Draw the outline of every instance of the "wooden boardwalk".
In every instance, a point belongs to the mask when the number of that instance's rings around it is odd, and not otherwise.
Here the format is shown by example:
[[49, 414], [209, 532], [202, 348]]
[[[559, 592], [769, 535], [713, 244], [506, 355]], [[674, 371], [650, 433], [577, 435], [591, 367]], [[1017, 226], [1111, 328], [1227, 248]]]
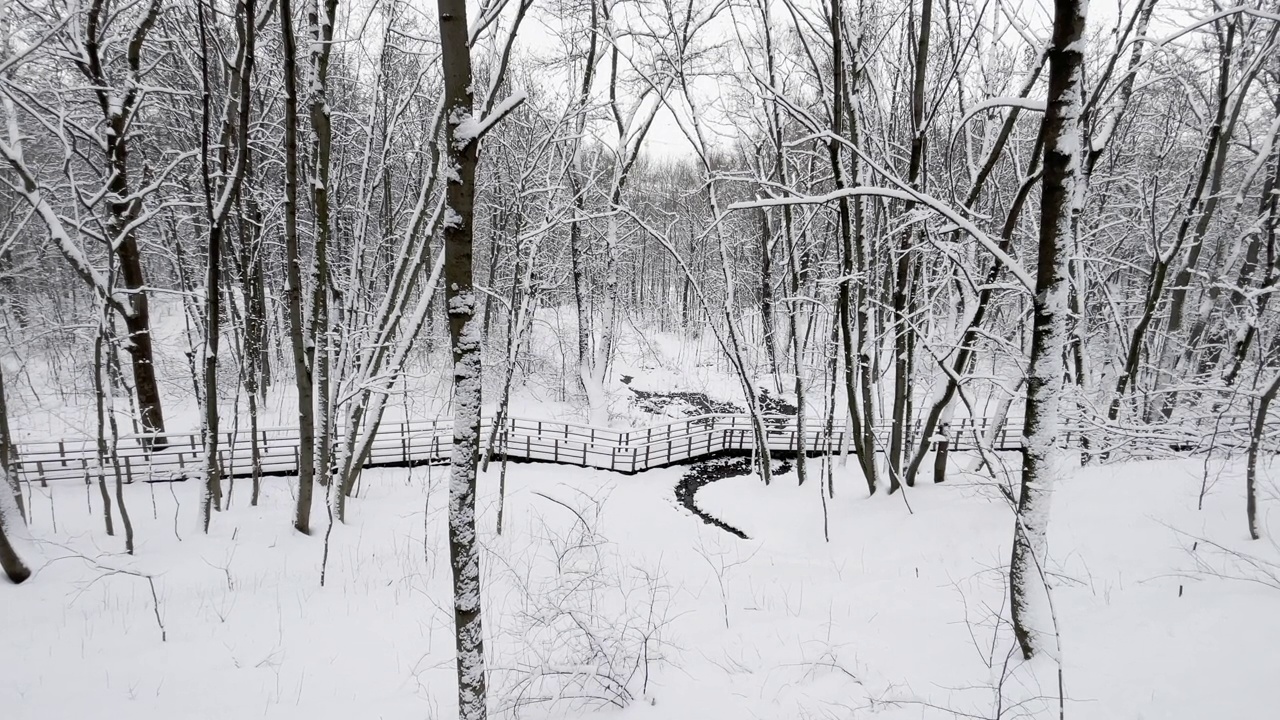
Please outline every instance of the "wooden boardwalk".
[[[569, 422], [508, 417], [496, 440], [495, 451], [512, 459], [561, 463], [631, 474], [719, 453], [750, 451], [755, 443], [749, 415], [711, 414], [630, 430], [603, 429]], [[202, 476], [204, 463], [201, 433], [166, 433], [169, 445], [161, 451], [148, 451], [141, 436], [122, 437], [114, 451], [125, 482], [165, 481]], [[446, 462], [452, 446], [452, 421], [382, 423], [365, 467], [400, 466]], [[19, 480], [38, 483], [96, 479], [101, 473], [94, 439], [26, 442], [18, 445], [20, 455]], [[275, 475], [291, 474], [297, 471], [299, 437], [296, 427], [258, 431], [260, 473]], [[252, 472], [251, 438], [247, 432], [220, 433], [220, 459], [223, 476], [249, 476]], [[796, 453], [799, 442], [798, 421], [794, 416], [767, 416], [769, 450]], [[952, 450], [975, 450], [988, 434], [989, 419], [954, 420], [948, 432]], [[821, 419], [806, 419], [805, 446], [809, 452], [839, 452], [844, 442], [843, 423], [828, 437]], [[995, 435], [991, 450], [1019, 450], [1021, 420], [1010, 419]], [[482, 437], [487, 444], [492, 428], [492, 419], [483, 419]], [[881, 444], [887, 444], [890, 425], [876, 427]], [[105, 472], [113, 472], [107, 460]]]

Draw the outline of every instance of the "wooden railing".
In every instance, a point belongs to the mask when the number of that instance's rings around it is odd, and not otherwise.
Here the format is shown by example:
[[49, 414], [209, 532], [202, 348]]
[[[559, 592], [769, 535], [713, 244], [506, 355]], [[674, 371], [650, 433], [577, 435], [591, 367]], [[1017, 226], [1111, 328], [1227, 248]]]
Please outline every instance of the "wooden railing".
[[[569, 464], [630, 474], [727, 451], [750, 451], [756, 443], [751, 421], [748, 415], [715, 414], [692, 417], [643, 428], [618, 430], [560, 421], [508, 417], [496, 437], [494, 450], [498, 457]], [[19, 480], [30, 482], [95, 479], [104, 473], [112, 477], [117, 466], [124, 481], [166, 481], [203, 475], [204, 451], [200, 433], [166, 433], [167, 445], [163, 450], [150, 449], [144, 436], [124, 436], [114, 446], [114, 461], [99, 462], [95, 439], [36, 441], [19, 444]], [[383, 423], [373, 442], [365, 467], [411, 465], [447, 461], [453, 443], [451, 420]], [[258, 431], [258, 463], [261, 474], [290, 474], [297, 471], [299, 438], [297, 428], [277, 428]], [[253, 471], [252, 439], [247, 432], [219, 433], [219, 460], [223, 476], [249, 476]], [[796, 452], [799, 445], [798, 419], [793, 416], [770, 416], [765, 419], [768, 447], [775, 452]], [[985, 418], [953, 421], [947, 434], [953, 450], [975, 449], [987, 437], [990, 421]], [[828, 435], [822, 420], [806, 418], [805, 447], [808, 452], [836, 452], [845, 446], [843, 422]], [[994, 435], [991, 450], [1019, 449], [1021, 421], [1010, 420]], [[875, 428], [880, 444], [886, 444], [891, 425], [885, 423]], [[482, 419], [482, 438], [491, 437], [491, 418]]]

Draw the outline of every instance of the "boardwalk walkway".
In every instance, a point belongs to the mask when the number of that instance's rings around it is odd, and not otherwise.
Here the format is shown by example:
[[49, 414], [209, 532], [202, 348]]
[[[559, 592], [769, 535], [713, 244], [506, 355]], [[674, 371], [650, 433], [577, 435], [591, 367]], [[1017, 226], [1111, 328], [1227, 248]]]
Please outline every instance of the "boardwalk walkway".
[[[508, 418], [496, 442], [496, 451], [512, 459], [554, 462], [602, 469], [629, 474], [730, 451], [750, 451], [755, 443], [749, 415], [711, 414], [630, 430], [606, 429], [562, 421]], [[122, 437], [115, 450], [124, 481], [166, 481], [202, 475], [203, 451], [200, 433], [166, 433], [170, 445], [161, 451], [149, 452], [140, 437]], [[383, 423], [376, 436], [366, 467], [417, 465], [447, 461], [451, 447], [452, 421]], [[95, 478], [99, 475], [95, 440], [43, 440], [19, 444], [21, 481], [38, 483]], [[261, 473], [278, 475], [295, 473], [298, 465], [298, 432], [296, 428], [260, 430], [258, 434]], [[220, 457], [224, 476], [248, 476], [252, 473], [251, 442], [248, 432], [220, 433]], [[769, 450], [778, 452], [797, 451], [799, 433], [795, 416], [771, 416], [767, 418]], [[949, 434], [952, 450], [974, 450], [987, 437], [990, 421], [986, 419], [953, 421]], [[837, 452], [845, 441], [842, 424], [828, 437], [820, 419], [806, 419], [806, 448], [811, 452]], [[1020, 446], [1021, 421], [1011, 419], [994, 435], [991, 450], [1017, 450]], [[890, 425], [876, 427], [882, 444], [887, 443]], [[483, 438], [490, 438], [491, 419], [483, 420]]]

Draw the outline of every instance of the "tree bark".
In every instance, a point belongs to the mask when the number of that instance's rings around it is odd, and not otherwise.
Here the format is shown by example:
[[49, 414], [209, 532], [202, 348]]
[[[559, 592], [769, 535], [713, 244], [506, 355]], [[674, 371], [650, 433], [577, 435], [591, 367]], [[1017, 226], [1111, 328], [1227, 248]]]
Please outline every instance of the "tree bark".
[[15, 506], [21, 519], [26, 522], [26, 514], [17, 473], [19, 457], [17, 448], [10, 431], [4, 382], [3, 359], [0, 355], [0, 472], [4, 472], [7, 481], [4, 485], [0, 485], [0, 492], [10, 492], [15, 502]]
[[[892, 304], [894, 323], [894, 379], [892, 428], [887, 456], [891, 482], [890, 493], [896, 489], [902, 476], [902, 462], [911, 416], [912, 371], [915, 337], [910, 318], [914, 284], [913, 279], [920, 271], [911, 260], [917, 224], [903, 230], [897, 253]], [[932, 0], [922, 0], [918, 36], [913, 64], [914, 77], [911, 96], [911, 124], [912, 138], [907, 182], [915, 190], [923, 189], [925, 138], [925, 91], [932, 19]], [[903, 210], [904, 216], [911, 213], [915, 203], [907, 202]]]
[[1261, 536], [1257, 519], [1257, 507], [1256, 490], [1257, 466], [1266, 427], [1266, 422], [1270, 407], [1280, 392], [1280, 374], [1277, 374], [1271, 384], [1262, 394], [1251, 432], [1248, 454], [1246, 485], [1246, 510], [1249, 535], [1254, 540], [1258, 540]]
[[314, 480], [314, 415], [311, 368], [308, 361], [308, 332], [303, 322], [303, 296], [297, 228], [297, 191], [298, 173], [296, 45], [293, 24], [291, 0], [280, 0], [280, 6], [284, 76], [284, 133], [285, 179], [284, 227], [287, 272], [287, 309], [297, 397], [299, 429], [298, 465], [299, 487], [293, 527], [303, 534], [309, 534]]
[[1068, 267], [1075, 186], [1081, 172], [1080, 120], [1084, 41], [1087, 7], [1085, 0], [1055, 0], [1055, 6], [1046, 113], [1042, 125], [1044, 160], [1034, 315], [1023, 436], [1021, 491], [1017, 509], [1010, 572], [1010, 604], [1015, 637], [1026, 660], [1048, 647], [1046, 639], [1052, 632], [1046, 596], [1043, 600], [1036, 586], [1042, 582], [1051, 494], [1063, 468], [1057, 437], [1060, 423], [1060, 395], [1065, 372], [1064, 353], [1068, 304]]
[[[842, 278], [837, 299], [837, 309], [842, 354], [844, 358], [844, 384], [856, 455], [870, 494], [874, 495], [877, 489], [877, 478], [870, 341], [870, 323], [868, 319], [868, 283], [862, 203], [860, 198], [842, 198], [838, 202], [838, 229], [841, 241]], [[844, 49], [844, 30], [841, 0], [833, 0], [830, 27], [833, 46], [833, 71], [832, 132], [837, 137], [842, 136], [846, 114], [849, 118], [851, 139], [856, 145], [859, 136], [856, 111], [851, 102], [858, 79], [855, 57], [852, 88], [846, 88]], [[859, 185], [858, 157], [852, 158], [849, 181], [846, 185], [840, 143], [833, 138], [827, 144], [836, 190]]]
[[308, 12], [308, 22], [312, 30], [310, 57], [311, 74], [309, 111], [315, 162], [313, 179], [311, 183], [315, 233], [315, 240], [311, 270], [312, 282], [311, 327], [309, 361], [314, 385], [315, 457], [319, 483], [327, 487], [335, 470], [333, 454], [333, 419], [331, 371], [332, 336], [331, 326], [329, 249], [333, 239], [330, 196], [332, 140], [332, 126], [327, 96], [328, 70], [337, 0], [317, 0], [316, 8]]
[[485, 664], [481, 612], [481, 579], [479, 549], [476, 534], [476, 477], [479, 445], [482, 377], [480, 319], [476, 314], [476, 296], [473, 286], [473, 226], [478, 139], [465, 132], [463, 123], [471, 123], [474, 109], [466, 0], [438, 0], [446, 117], [445, 156], [447, 183], [444, 228], [444, 276], [454, 378], [454, 417], [449, 494], [449, 542], [453, 580], [459, 720], [482, 720], [487, 717]]
[[[9, 494], [0, 492], [0, 567], [12, 583], [19, 584], [27, 580], [31, 574], [30, 570], [23, 562], [10, 542], [8, 534], [8, 523], [11, 519], [9, 512]], [[3, 477], [4, 482], [0, 483], [2, 487], [6, 488], [14, 481], [10, 478], [7, 468], [0, 466], [0, 473]]]
[[94, 0], [89, 10], [82, 57], [76, 61], [81, 71], [94, 86], [107, 130], [103, 145], [110, 175], [107, 182], [108, 200], [107, 229], [110, 241], [115, 244], [120, 273], [129, 297], [129, 312], [122, 314], [128, 334], [126, 348], [130, 354], [141, 424], [155, 450], [168, 446], [163, 436], [165, 427], [160, 394], [154, 368], [148, 297], [135, 223], [142, 208], [141, 199], [131, 197], [128, 142], [138, 95], [142, 48], [160, 12], [161, 0], [151, 0], [145, 14], [130, 36], [126, 52], [130, 84], [118, 97], [112, 87], [101, 59], [102, 34], [108, 21], [109, 4], [104, 0]]

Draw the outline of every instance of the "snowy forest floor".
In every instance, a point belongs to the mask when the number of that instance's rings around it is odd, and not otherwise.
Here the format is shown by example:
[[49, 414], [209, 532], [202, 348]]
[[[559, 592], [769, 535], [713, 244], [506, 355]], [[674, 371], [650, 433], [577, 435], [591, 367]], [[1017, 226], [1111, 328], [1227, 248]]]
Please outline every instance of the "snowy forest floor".
[[[831, 542], [823, 542], [823, 507], [816, 482], [796, 487], [794, 470], [766, 488], [752, 475], [723, 479], [696, 491], [699, 506], [749, 535], [746, 541], [700, 521], [675, 501], [682, 467], [654, 470], [632, 477], [563, 466], [514, 464], [508, 468], [504, 535], [495, 535], [499, 466], [480, 477], [491, 709], [533, 718], [623, 717], [667, 720], [984, 717], [1057, 716], [1056, 684], [1049, 659], [1021, 667], [1009, 658], [1005, 578], [1012, 514], [995, 489], [963, 480], [909, 490], [906, 496], [868, 498], [851, 470], [836, 468], [836, 498], [827, 501]], [[324, 522], [312, 538], [290, 528], [291, 486], [286, 478], [264, 479], [261, 505], [248, 506], [249, 481], [237, 479], [231, 509], [215, 516], [210, 536], [199, 534], [196, 483], [133, 485], [124, 490], [137, 532], [137, 556], [103, 533], [97, 489], [68, 484], [32, 489], [32, 530], [18, 542], [38, 573], [23, 586], [0, 586], [0, 703], [5, 718], [454, 718], [453, 647], [443, 468], [369, 470], [347, 526], [333, 527], [325, 587], [320, 587]], [[1240, 464], [1211, 465], [1204, 510], [1196, 509], [1204, 471], [1201, 461], [1163, 461], [1081, 469], [1062, 485], [1054, 500], [1049, 568], [1062, 635], [1067, 718], [1263, 718], [1280, 703], [1280, 549], [1245, 539]], [[1262, 487], [1274, 489], [1280, 468], [1271, 468]]]

